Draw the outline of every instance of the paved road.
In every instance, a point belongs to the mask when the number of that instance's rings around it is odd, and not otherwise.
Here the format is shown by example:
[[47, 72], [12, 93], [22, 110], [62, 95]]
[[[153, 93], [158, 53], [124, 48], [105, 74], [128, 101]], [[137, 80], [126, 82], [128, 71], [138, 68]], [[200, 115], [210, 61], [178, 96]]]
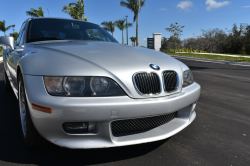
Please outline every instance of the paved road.
[[19, 164], [30, 165], [92, 165], [96, 164], [105, 165], [154, 165], [181, 165], [224, 166], [237, 165], [241, 166], [250, 165], [250, 71], [250, 67], [228, 65], [181, 60], [185, 63], [192, 69], [195, 80], [201, 85], [202, 89], [200, 98], [196, 109], [197, 113], [197, 117], [191, 125], [171, 138], [166, 140], [145, 144], [116, 148], [93, 150], [73, 150], [65, 149], [49, 144], [43, 148], [35, 150], [27, 149], [22, 142], [17, 102], [13, 93], [7, 95], [4, 90], [3, 71], [3, 65], [0, 63], [0, 102], [1, 106], [0, 111], [0, 165], [15, 165]]

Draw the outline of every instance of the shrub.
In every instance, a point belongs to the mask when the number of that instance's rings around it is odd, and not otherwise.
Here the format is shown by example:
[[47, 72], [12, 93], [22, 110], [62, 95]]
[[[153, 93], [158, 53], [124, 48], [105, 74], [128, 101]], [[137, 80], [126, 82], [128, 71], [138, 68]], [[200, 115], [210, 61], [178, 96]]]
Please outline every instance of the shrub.
[[197, 50], [198, 49], [194, 50], [192, 48], [190, 49], [186, 48], [188, 49], [181, 48], [183, 49], [179, 49], [175, 50], [173, 49], [165, 50], [162, 52], [171, 53], [181, 52], [194, 53], [207, 53], [207, 51]]

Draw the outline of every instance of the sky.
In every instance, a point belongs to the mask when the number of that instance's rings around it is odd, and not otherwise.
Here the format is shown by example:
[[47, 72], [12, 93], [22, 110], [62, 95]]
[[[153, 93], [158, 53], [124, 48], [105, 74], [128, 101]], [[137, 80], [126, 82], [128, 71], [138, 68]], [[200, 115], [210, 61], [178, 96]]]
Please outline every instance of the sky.
[[[139, 16], [139, 37], [141, 46], [146, 46], [146, 39], [152, 36], [153, 33], [162, 33], [162, 37], [169, 38], [171, 34], [164, 29], [170, 27], [170, 24], [177, 22], [181, 25], [185, 26], [181, 39], [183, 39], [195, 36], [200, 35], [202, 29], [210, 29], [217, 28], [225, 30], [226, 29], [231, 29], [233, 24], [235, 23], [239, 25], [242, 23], [246, 23], [250, 24], [250, 0], [190, 0], [186, 1], [178, 0], [146, 0], [145, 5], [141, 9]], [[10, 25], [15, 24], [15, 31], [18, 31], [22, 24], [28, 17], [25, 12], [33, 8], [38, 9], [38, 7], [43, 7], [45, 17], [71, 18], [67, 13], [62, 12], [62, 7], [72, 2], [77, 2], [77, 0], [22, 0], [22, 4], [19, 0], [9, 0], [1, 2], [0, 13], [0, 21], [5, 20], [7, 26]], [[133, 12], [124, 7], [120, 6], [120, 0], [84, 0], [85, 6], [85, 16], [88, 17], [89, 22], [100, 24], [104, 21], [113, 21], [121, 19], [125, 19], [126, 14], [128, 17], [128, 22], [133, 24]], [[128, 29], [128, 37], [136, 36], [136, 23], [134, 23], [132, 27]], [[114, 36], [121, 44], [122, 40], [122, 33], [117, 27], [114, 32]], [[13, 32], [12, 28], [11, 30], [7, 31], [7, 34]], [[4, 33], [0, 31], [0, 36], [4, 36]], [[124, 31], [125, 42], [126, 40], [126, 31]], [[131, 45], [130, 38], [128, 43]]]

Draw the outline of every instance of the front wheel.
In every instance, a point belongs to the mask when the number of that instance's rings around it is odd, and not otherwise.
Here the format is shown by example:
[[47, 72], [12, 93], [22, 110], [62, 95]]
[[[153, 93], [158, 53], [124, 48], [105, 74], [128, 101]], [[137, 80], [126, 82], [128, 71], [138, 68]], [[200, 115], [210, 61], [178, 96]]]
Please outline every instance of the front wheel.
[[31, 119], [26, 96], [26, 92], [23, 81], [22, 74], [19, 74], [18, 81], [18, 93], [19, 107], [21, 124], [22, 134], [23, 139], [25, 144], [29, 147], [38, 147], [44, 144], [45, 141], [40, 135], [35, 128]]

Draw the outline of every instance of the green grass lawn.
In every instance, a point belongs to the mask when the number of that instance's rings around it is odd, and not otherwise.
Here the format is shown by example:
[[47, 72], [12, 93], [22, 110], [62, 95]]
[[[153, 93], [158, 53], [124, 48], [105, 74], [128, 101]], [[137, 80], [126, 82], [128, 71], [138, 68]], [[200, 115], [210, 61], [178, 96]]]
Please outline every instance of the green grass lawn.
[[250, 64], [250, 58], [238, 57], [233, 57], [223, 56], [215, 55], [201, 54], [185, 53], [171, 53], [163, 52], [169, 55], [184, 56], [188, 57], [201, 58], [206, 59], [221, 60], [229, 61], [238, 62], [249, 62]]
[[234, 55], [245, 56], [250, 56], [249, 54], [228, 54], [230, 55]]

